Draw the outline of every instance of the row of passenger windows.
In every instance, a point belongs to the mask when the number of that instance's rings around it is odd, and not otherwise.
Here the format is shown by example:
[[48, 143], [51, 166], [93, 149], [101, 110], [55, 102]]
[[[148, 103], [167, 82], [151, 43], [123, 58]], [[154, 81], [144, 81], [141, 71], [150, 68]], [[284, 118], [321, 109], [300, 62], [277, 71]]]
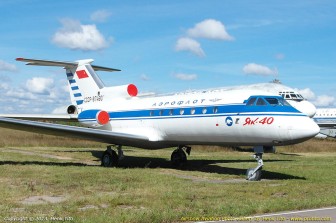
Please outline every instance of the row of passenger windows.
[[318, 114], [317, 112], [316, 116], [324, 116], [324, 117], [328, 116], [332, 117], [336, 117], [336, 112], [335, 114], [331, 114], [327, 113], [328, 114], [322, 113], [324, 114]]
[[184, 109], [185, 108], [177, 109], [170, 109], [154, 111], [150, 111], [150, 116], [154, 116], [159, 115], [159, 116], [170, 115], [183, 115], [206, 114], [211, 114], [209, 113], [216, 114], [218, 111], [218, 107], [215, 107], [211, 108], [202, 108], [200, 112], [200, 107], [196, 113], [196, 108]]

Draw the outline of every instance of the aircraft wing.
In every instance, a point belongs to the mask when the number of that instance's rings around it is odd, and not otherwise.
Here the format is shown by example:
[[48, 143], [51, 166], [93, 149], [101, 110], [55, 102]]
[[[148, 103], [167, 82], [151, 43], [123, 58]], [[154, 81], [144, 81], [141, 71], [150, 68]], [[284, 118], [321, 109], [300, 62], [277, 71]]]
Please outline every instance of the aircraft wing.
[[86, 139], [105, 143], [112, 144], [132, 146], [140, 146], [149, 142], [148, 137], [139, 135], [129, 134], [89, 128], [72, 126], [63, 125], [36, 121], [26, 120], [17, 119], [4, 117], [0, 117], [0, 127], [38, 133], [53, 135], [68, 137]]
[[76, 114], [0, 114], [0, 117], [4, 117], [11, 118], [29, 120], [37, 120], [56, 121], [78, 121], [78, 115]]

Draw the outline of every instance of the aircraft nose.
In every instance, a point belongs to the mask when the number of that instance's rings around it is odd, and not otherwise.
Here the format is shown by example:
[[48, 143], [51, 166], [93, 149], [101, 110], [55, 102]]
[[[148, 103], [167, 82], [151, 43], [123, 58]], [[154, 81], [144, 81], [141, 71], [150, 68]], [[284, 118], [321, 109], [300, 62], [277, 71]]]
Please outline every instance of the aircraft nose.
[[311, 102], [304, 100], [305, 101], [298, 102], [296, 106], [296, 109], [305, 114], [309, 117], [312, 118], [316, 113], [316, 108]]
[[296, 126], [292, 126], [294, 127], [290, 130], [290, 134], [293, 140], [298, 139], [296, 140], [303, 141], [304, 141], [314, 137], [320, 132], [320, 128], [319, 127], [311, 118], [307, 117], [301, 117], [304, 119], [299, 122], [297, 122]]

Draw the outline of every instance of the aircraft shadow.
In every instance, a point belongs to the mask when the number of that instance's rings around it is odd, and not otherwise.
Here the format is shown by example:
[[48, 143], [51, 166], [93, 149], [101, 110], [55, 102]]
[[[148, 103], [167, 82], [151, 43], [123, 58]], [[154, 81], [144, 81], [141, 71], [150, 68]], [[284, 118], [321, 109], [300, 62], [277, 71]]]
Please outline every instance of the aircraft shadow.
[[[236, 163], [251, 163], [251, 168], [256, 167], [256, 161], [252, 159], [244, 160], [236, 160], [188, 160], [188, 162], [179, 169], [185, 171], [196, 171], [208, 173], [226, 174], [233, 175], [241, 176], [245, 176], [246, 172], [246, 169], [238, 168], [224, 167], [215, 164]], [[119, 162], [118, 168], [129, 168], [127, 169], [136, 168], [147, 168], [154, 169], [156, 168], [173, 169], [170, 162], [169, 158], [142, 157], [136, 156], [125, 156], [125, 158]], [[0, 165], [34, 165], [57, 166], [79, 166], [93, 166], [84, 163], [74, 162], [59, 162], [27, 161], [0, 161]], [[262, 175], [262, 179], [273, 180], [282, 180], [295, 179], [306, 180], [306, 178], [280, 173], [263, 170]], [[81, 150], [80, 152], [85, 152], [90, 153], [98, 159], [95, 161], [99, 161], [104, 151], [96, 150]], [[274, 162], [278, 162], [293, 161], [291, 160], [264, 160], [265, 163]], [[70, 152], [77, 152], [79, 151], [67, 151]]]
[[[245, 176], [246, 172], [246, 169], [238, 168], [224, 167], [215, 164], [236, 163], [251, 163], [251, 168], [255, 167], [257, 164], [255, 160], [251, 159], [252, 160], [188, 160], [187, 164], [178, 169], [185, 171], [196, 171], [209, 173], [226, 174], [232, 175]], [[169, 160], [161, 158], [143, 157], [138, 157], [126, 156], [124, 160], [120, 161], [119, 168], [160, 168], [171, 169], [173, 168]], [[274, 172], [263, 170], [262, 175], [262, 179], [275, 180], [284, 180], [295, 179], [306, 180], [306, 178], [292, 175]], [[277, 162], [292, 161], [290, 160], [264, 160], [265, 163], [273, 162]]]
[[64, 163], [58, 162], [52, 162], [34, 161], [0, 161], [0, 166], [3, 165], [37, 165], [54, 166], [90, 166], [90, 165], [83, 163], [65, 162]]

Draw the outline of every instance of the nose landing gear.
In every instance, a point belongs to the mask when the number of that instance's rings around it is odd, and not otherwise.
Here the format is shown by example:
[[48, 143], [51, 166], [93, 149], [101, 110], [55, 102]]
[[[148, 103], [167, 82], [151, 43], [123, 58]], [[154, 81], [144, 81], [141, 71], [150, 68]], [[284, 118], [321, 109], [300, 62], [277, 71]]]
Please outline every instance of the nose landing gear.
[[263, 163], [262, 157], [264, 150], [263, 146], [258, 146], [254, 148], [254, 151], [255, 153], [253, 157], [257, 160], [258, 164], [256, 168], [249, 168], [246, 173], [246, 179], [250, 181], [260, 181], [261, 179]]

